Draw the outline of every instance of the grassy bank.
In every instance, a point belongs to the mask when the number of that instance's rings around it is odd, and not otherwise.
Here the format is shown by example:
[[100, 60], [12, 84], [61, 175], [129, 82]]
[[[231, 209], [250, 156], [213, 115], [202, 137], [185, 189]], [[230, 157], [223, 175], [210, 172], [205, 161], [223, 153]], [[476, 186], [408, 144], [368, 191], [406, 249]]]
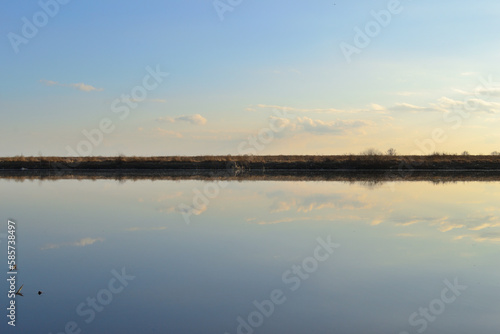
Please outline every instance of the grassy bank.
[[461, 155], [435, 154], [426, 156], [367, 155], [300, 156], [296, 155], [261, 156], [181, 156], [149, 157], [128, 157], [124, 156], [110, 157], [25, 157], [21, 156], [0, 158], [0, 170], [52, 170], [56, 171], [67, 170], [107, 170], [111, 171], [130, 170], [241, 170], [249, 171], [262, 170], [299, 170], [304, 171], [335, 170], [362, 171], [371, 170], [375, 171], [390, 170], [394, 171], [423, 170], [458, 170], [500, 170], [500, 155]]

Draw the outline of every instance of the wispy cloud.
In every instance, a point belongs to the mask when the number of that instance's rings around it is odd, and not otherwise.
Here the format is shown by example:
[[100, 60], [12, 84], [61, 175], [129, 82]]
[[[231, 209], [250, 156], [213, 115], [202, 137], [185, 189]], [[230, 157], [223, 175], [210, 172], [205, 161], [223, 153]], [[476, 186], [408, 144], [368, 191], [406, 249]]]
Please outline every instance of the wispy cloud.
[[[276, 105], [272, 105], [258, 104], [257, 107], [263, 109], [271, 109], [285, 111], [289, 112], [312, 113], [355, 113], [361, 111], [359, 110], [347, 110], [332, 108], [298, 108], [283, 106]], [[255, 110], [252, 108], [246, 108], [248, 109]]]
[[443, 97], [439, 99], [437, 104], [434, 104], [434, 106], [437, 110], [445, 112], [449, 112], [458, 109], [463, 109], [469, 112], [481, 112], [488, 113], [492, 114], [500, 112], [500, 103], [487, 101], [477, 98], [471, 98], [467, 100], [455, 100], [447, 97]]
[[272, 116], [268, 117], [279, 127], [292, 132], [304, 132], [320, 134], [342, 134], [354, 129], [358, 129], [364, 127], [372, 125], [371, 122], [363, 120], [345, 120], [325, 121], [318, 119], [314, 119], [307, 117], [298, 117], [294, 120]]
[[166, 136], [178, 138], [183, 138], [183, 135], [180, 133], [175, 131], [163, 129], [161, 128], [157, 128], [154, 130], [158, 135], [162, 136]]
[[102, 238], [94, 238], [86, 237], [88, 238], [83, 238], [77, 241], [73, 242], [57, 244], [48, 244], [42, 247], [41, 250], [54, 249], [67, 246], [79, 247], [83, 247], [91, 245], [97, 242], [102, 242], [105, 240]]
[[277, 199], [272, 204], [270, 208], [270, 213], [278, 213], [292, 210], [296, 210], [297, 212], [308, 213], [312, 211], [330, 208], [349, 210], [361, 209], [367, 207], [367, 205], [360, 196], [356, 196], [341, 194], [337, 194], [304, 196], [300, 196], [298, 195], [294, 197], [284, 198], [281, 194], [277, 197], [278, 194], [274, 194], [269, 197]]
[[409, 220], [411, 221], [397, 223], [394, 225], [399, 226], [410, 226], [419, 222], [419, 220]]
[[179, 213], [199, 215], [206, 211], [208, 208], [209, 207], [205, 204], [203, 204], [196, 208], [194, 207], [182, 207], [178, 206], [167, 209], [167, 212], [171, 212], [173, 211]]
[[406, 103], [396, 103], [395, 105], [387, 109], [390, 111], [403, 112], [434, 112], [438, 111], [437, 109], [428, 107], [423, 107], [410, 104]]
[[166, 227], [130, 227], [132, 228], [127, 228], [126, 231], [132, 231], [130, 232], [141, 231], [158, 231], [165, 230], [168, 228]]
[[174, 117], [160, 117], [156, 119], [159, 122], [166, 122], [170, 123], [181, 122], [186, 122], [197, 125], [203, 125], [207, 123], [207, 119], [202, 116], [203, 115], [197, 114], [193, 114], [195, 115], [186, 115]]
[[486, 233], [484, 233], [476, 235], [472, 234], [460, 235], [455, 237], [454, 240], [461, 240], [467, 238], [469, 238], [476, 242], [484, 243], [485, 242], [499, 243], [500, 241], [500, 233], [490, 232]]
[[[459, 109], [467, 110], [469, 112], [475, 112], [479, 113], [483, 112], [492, 114], [500, 112], [500, 103], [488, 101], [475, 97], [459, 100], [443, 96], [433, 103], [431, 103], [427, 106], [420, 106], [404, 102], [396, 103], [389, 107], [387, 107], [374, 103], [369, 106], [373, 111], [398, 113], [407, 112], [415, 113], [420, 112], [443, 112], [447, 113]], [[500, 88], [492, 88], [488, 89], [479, 89], [477, 95], [494, 96], [500, 96]], [[456, 89], [454, 91], [462, 95], [471, 95], [469, 92]]]
[[462, 224], [454, 224], [447, 222], [443, 222], [441, 227], [439, 227], [439, 231], [443, 232], [447, 232], [452, 230], [455, 229], [460, 229], [466, 226]]
[[478, 226], [472, 227], [468, 230], [477, 231], [492, 227], [500, 227], [500, 222], [495, 222], [497, 223], [484, 223]]
[[88, 84], [80, 83], [65, 84], [54, 81], [48, 80], [41, 80], [39, 81], [48, 86], [58, 86], [75, 88], [75, 89], [86, 92], [99, 91], [103, 91], [103, 89], [101, 88], [97, 88]]

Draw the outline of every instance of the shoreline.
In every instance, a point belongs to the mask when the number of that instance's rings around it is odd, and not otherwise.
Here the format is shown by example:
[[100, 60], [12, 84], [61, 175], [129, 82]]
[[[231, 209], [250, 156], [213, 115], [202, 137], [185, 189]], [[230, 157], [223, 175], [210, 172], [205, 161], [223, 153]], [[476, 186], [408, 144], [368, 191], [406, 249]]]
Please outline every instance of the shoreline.
[[500, 170], [417, 170], [401, 172], [393, 170], [313, 170], [273, 170], [259, 171], [198, 169], [200, 170], [156, 170], [152, 169], [144, 170], [129, 169], [113, 170], [109, 169], [105, 170], [85, 170], [81, 169], [75, 170], [60, 170], [56, 171], [48, 170], [0, 170], [0, 179], [21, 182], [26, 180], [35, 181], [80, 180], [104, 180], [131, 181], [148, 180], [152, 181], [161, 180], [179, 181], [184, 180], [215, 181], [219, 180], [240, 182], [245, 181], [297, 181], [358, 182], [372, 184], [381, 184], [389, 182], [426, 181], [434, 183], [465, 182], [500, 182]]
[[197, 180], [272, 181], [334, 181], [380, 183], [398, 181], [427, 181], [436, 183], [470, 181], [500, 181], [500, 156], [494, 155], [469, 156], [436, 154], [425, 156], [353, 155], [317, 156], [203, 156], [183, 157], [179, 156], [159, 157], [21, 157], [0, 158], [0, 179], [5, 179], [18, 181], [31, 180], [89, 179], [136, 180]]
[[305, 173], [315, 171], [393, 171], [403, 173], [419, 170], [428, 171], [489, 171], [500, 170], [500, 155], [478, 155], [474, 156], [454, 155], [436, 155], [423, 156], [354, 155], [308, 156], [286, 156], [282, 155], [274, 156], [199, 156], [187, 157], [177, 156], [155, 157], [127, 157], [123, 156], [113, 157], [6, 157], [0, 158], [0, 174], [4, 171], [27, 170], [61, 171], [94, 170], [98, 171], [107, 170], [117, 171], [130, 170], [175, 170], [256, 171], [280, 170], [285, 171], [301, 171]]

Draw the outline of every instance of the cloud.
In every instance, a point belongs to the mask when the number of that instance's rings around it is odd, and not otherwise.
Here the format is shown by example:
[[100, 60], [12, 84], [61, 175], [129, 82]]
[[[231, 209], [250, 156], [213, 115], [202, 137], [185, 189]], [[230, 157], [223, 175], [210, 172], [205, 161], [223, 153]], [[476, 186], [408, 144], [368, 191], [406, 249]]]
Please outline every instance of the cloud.
[[419, 220], [412, 220], [410, 221], [397, 223], [394, 225], [399, 226], [410, 226], [419, 222]]
[[360, 111], [358, 110], [345, 110], [333, 108], [313, 108], [305, 109], [290, 107], [285, 106], [273, 105], [258, 104], [257, 107], [263, 109], [272, 109], [291, 112], [299, 112], [306, 113], [304, 112], [320, 113], [354, 113]]
[[100, 89], [93, 87], [93, 86], [82, 83], [76, 83], [74, 84], [70, 84], [70, 86], [82, 91], [88, 92], [95, 91], [101, 91], [104, 89], [100, 88]]
[[500, 97], [500, 88], [498, 87], [494, 87], [496, 88], [481, 88], [477, 89], [477, 93], [483, 95], [494, 97]]
[[183, 136], [181, 133], [174, 131], [164, 129], [160, 128], [156, 128], [155, 131], [155, 132], [161, 136], [168, 136], [178, 138], [183, 138]]
[[303, 132], [319, 134], [342, 134], [354, 129], [357, 129], [371, 125], [371, 122], [363, 120], [347, 120], [325, 121], [317, 119], [312, 119], [308, 117], [298, 117], [294, 120], [272, 116], [268, 118], [274, 122], [275, 126], [294, 132]]
[[203, 205], [199, 205], [197, 208], [190, 206], [182, 206], [180, 205], [175, 207], [169, 208], [169, 212], [174, 211], [181, 214], [189, 214], [200, 215], [208, 209], [208, 207], [206, 204], [201, 204]]
[[103, 91], [103, 89], [101, 88], [97, 88], [93, 86], [82, 83], [64, 84], [55, 81], [45, 80], [40, 80], [40, 82], [41, 82], [48, 86], [54, 86], [71, 87], [81, 91], [87, 92], [96, 91]]
[[439, 99], [437, 104], [435, 105], [438, 110], [445, 112], [449, 112], [457, 109], [461, 109], [470, 112], [481, 112], [488, 113], [492, 114], [500, 112], [500, 103], [486, 101], [482, 99], [476, 98], [471, 98], [464, 100], [460, 101], [445, 97]]
[[66, 246], [81, 247], [83, 247], [91, 245], [99, 241], [99, 242], [103, 242], [105, 240], [102, 238], [94, 238], [86, 237], [88, 238], [83, 238], [77, 241], [69, 243], [53, 244], [48, 244], [42, 247], [41, 250], [54, 249], [55, 249]]
[[[422, 112], [443, 112], [447, 113], [458, 109], [468, 112], [481, 112], [493, 114], [500, 112], [500, 103], [487, 101], [480, 98], [474, 97], [458, 100], [442, 96], [444, 97], [439, 98], [436, 103], [430, 103], [428, 107], [414, 105], [409, 103], [396, 103], [390, 107], [386, 107], [374, 103], [370, 105], [370, 108], [375, 111], [404, 112], [409, 112], [413, 113]], [[500, 88], [499, 88], [485, 90], [487, 89], [478, 90], [482, 94], [492, 96], [500, 96]], [[467, 92], [455, 89], [456, 92], [462, 95], [469, 95]]]
[[490, 232], [481, 234], [478, 235], [473, 237], [474, 241], [481, 242], [500, 242], [500, 233]]
[[277, 199], [271, 204], [270, 211], [272, 213], [284, 212], [292, 210], [303, 213], [308, 213], [317, 210], [332, 208], [348, 210], [354, 210], [366, 208], [367, 204], [363, 201], [361, 197], [342, 194], [316, 195], [301, 197], [291, 197], [283, 199], [283, 195], [273, 194], [269, 197]]
[[371, 105], [370, 103], [370, 108], [376, 111], [385, 111], [386, 109], [386, 108], [380, 105], [373, 103]]
[[134, 232], [137, 231], [158, 231], [167, 229], [167, 227], [130, 227], [132, 228], [127, 228], [126, 231], [130, 231]]
[[479, 86], [473, 91], [465, 91], [461, 89], [454, 88], [453, 91], [459, 93], [460, 95], [472, 97], [473, 96], [477, 98], [481, 97], [481, 95], [483, 95], [489, 97], [500, 97], [500, 87], [496, 86], [490, 87]]
[[498, 223], [484, 223], [478, 226], [476, 226], [468, 229], [474, 231], [478, 231], [487, 228], [494, 227], [498, 227], [500, 226], [500, 222], [496, 222]]
[[396, 103], [395, 105], [387, 109], [390, 111], [403, 112], [433, 112], [440, 111], [434, 108], [416, 106], [411, 104], [405, 103]]
[[461, 224], [452, 224], [447, 222], [443, 222], [441, 227], [438, 229], [442, 232], [446, 232], [450, 231], [454, 229], [459, 229], [465, 227], [465, 225]]
[[199, 114], [194, 114], [196, 115], [186, 115], [174, 117], [175, 118], [169, 117], [160, 117], [156, 119], [159, 122], [166, 122], [170, 123], [181, 122], [186, 122], [197, 125], [203, 125], [207, 123], [207, 119], [203, 117], [203, 116]]
[[481, 242], [479, 243], [488, 242], [499, 243], [500, 241], [500, 233], [490, 232], [486, 233], [484, 233], [476, 235], [460, 235], [455, 237], [454, 240], [461, 240], [465, 238], [469, 238], [476, 242]]

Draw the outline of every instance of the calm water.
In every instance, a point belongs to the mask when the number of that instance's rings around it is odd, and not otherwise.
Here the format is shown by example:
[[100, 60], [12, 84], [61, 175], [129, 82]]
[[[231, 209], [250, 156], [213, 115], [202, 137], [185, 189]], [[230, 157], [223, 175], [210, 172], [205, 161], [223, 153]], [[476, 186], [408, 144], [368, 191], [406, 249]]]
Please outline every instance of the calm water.
[[2, 279], [2, 333], [378, 333], [498, 333], [500, 326], [500, 271], [498, 257], [500, 246], [500, 183], [463, 183], [436, 185], [426, 182], [401, 182], [374, 187], [336, 182], [233, 182], [223, 183], [195, 181], [93, 181], [17, 182], [0, 180], [1, 258], [3, 263], [2, 278], [7, 272], [6, 226], [9, 218], [16, 220], [18, 273], [17, 287], [24, 283], [24, 297], [16, 297], [16, 328], [7, 325], [8, 283]]

